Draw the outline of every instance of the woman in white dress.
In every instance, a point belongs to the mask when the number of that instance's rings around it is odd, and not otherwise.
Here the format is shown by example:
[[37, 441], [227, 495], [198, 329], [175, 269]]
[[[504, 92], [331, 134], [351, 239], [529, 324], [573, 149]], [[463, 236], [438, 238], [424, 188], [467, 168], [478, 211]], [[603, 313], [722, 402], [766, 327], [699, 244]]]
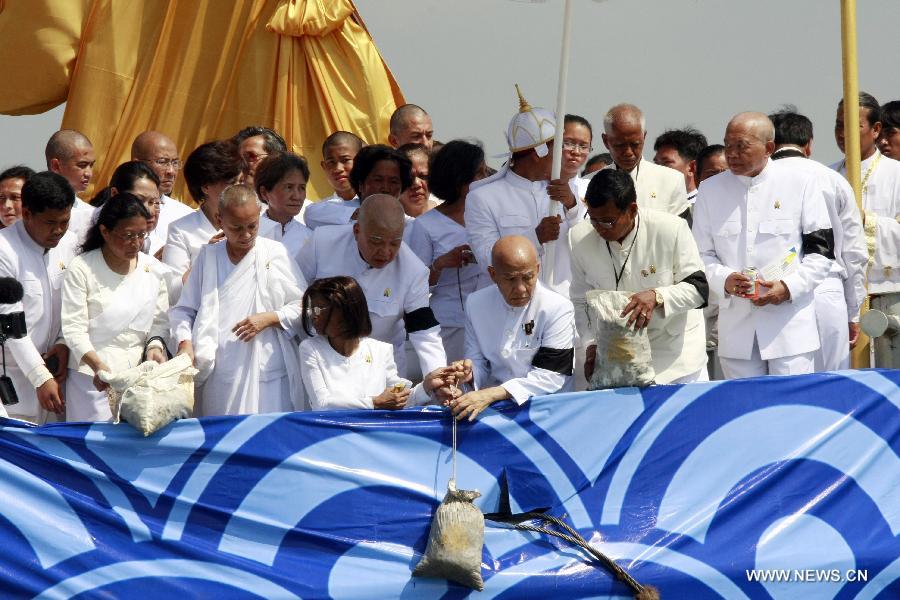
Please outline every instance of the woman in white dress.
[[162, 267], [156, 259], [140, 251], [147, 234], [147, 221], [151, 217], [140, 199], [124, 192], [101, 208], [96, 221], [88, 231], [81, 254], [69, 263], [63, 284], [61, 317], [63, 338], [70, 349], [65, 418], [69, 421], [102, 421], [111, 419], [105, 384], [96, 376], [99, 371], [118, 372], [139, 364], [142, 359], [164, 362], [166, 358], [164, 347], [169, 335], [167, 314], [168, 298]]
[[302, 221], [300, 217], [306, 198], [306, 187], [309, 176], [309, 169], [305, 158], [293, 153], [285, 152], [271, 154], [257, 165], [254, 178], [254, 184], [258, 197], [266, 205], [260, 217], [259, 236], [283, 243], [290, 257], [295, 257], [302, 247], [312, 235], [312, 231]]
[[475, 264], [475, 258], [468, 244], [464, 218], [466, 198], [471, 183], [484, 178], [486, 170], [483, 149], [478, 145], [460, 140], [453, 140], [442, 147], [432, 158], [429, 179], [431, 192], [445, 202], [417, 217], [412, 227], [409, 245], [418, 257], [430, 268], [429, 281], [432, 293], [430, 303], [433, 312], [441, 327], [441, 335], [448, 361], [453, 362], [464, 358], [465, 332], [465, 300], [470, 293], [491, 283], [484, 267]]
[[300, 344], [301, 368], [308, 405], [313, 410], [354, 409], [383, 409], [394, 410], [428, 403], [432, 394], [440, 390], [439, 399], [454, 392], [449, 388], [454, 367], [437, 369], [425, 377], [425, 381], [411, 388], [411, 382], [398, 375], [391, 344], [369, 338], [371, 323], [364, 293], [353, 277], [339, 276], [316, 280], [306, 291], [303, 298], [303, 327], [310, 336]]

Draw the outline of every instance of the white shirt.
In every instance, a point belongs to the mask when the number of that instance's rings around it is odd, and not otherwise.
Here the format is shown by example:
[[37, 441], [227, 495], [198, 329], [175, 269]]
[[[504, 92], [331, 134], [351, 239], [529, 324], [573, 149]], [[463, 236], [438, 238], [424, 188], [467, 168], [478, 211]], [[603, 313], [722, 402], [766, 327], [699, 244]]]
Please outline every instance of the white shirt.
[[313, 230], [324, 225], [345, 225], [351, 222], [351, 216], [360, 206], [360, 201], [358, 197], [348, 200], [344, 200], [335, 193], [329, 197], [308, 205], [305, 211], [304, 217], [307, 227]]
[[48, 251], [34, 242], [25, 229], [23, 220], [19, 220], [14, 225], [0, 230], [0, 277], [13, 277], [23, 285], [23, 300], [14, 304], [0, 304], [0, 313], [5, 314], [24, 311], [25, 315], [27, 334], [24, 338], [6, 340], [7, 370], [19, 398], [19, 404], [12, 408], [15, 414], [37, 417], [38, 407], [35, 389], [53, 377], [45, 366], [41, 355], [47, 352], [54, 344], [62, 342], [60, 330], [61, 324], [60, 314], [62, 281], [66, 270], [74, 256], [79, 241], [74, 233], [68, 231], [56, 246]]
[[834, 235], [835, 249], [835, 261], [832, 268], [832, 275], [840, 278], [850, 319], [854, 322], [858, 322], [860, 309], [866, 297], [865, 280], [868, 258], [862, 223], [854, 192], [846, 180], [835, 171], [813, 160], [800, 157], [789, 157], [778, 160], [789, 167], [803, 170], [820, 178]]
[[383, 268], [373, 268], [361, 258], [351, 225], [324, 226], [315, 230], [311, 241], [302, 248], [297, 260], [307, 281], [341, 275], [354, 277], [364, 291], [373, 328], [371, 337], [394, 345], [395, 361], [403, 368], [405, 317], [414, 312], [422, 319], [417, 323], [425, 328], [409, 331], [409, 338], [419, 358], [423, 373], [428, 373], [435, 369], [446, 365], [446, 357], [440, 337], [440, 329], [429, 306], [428, 269], [404, 242], [394, 260]]
[[[567, 297], [570, 278], [570, 262], [566, 238], [569, 229], [583, 219], [585, 212], [584, 204], [577, 201], [563, 216], [558, 240], [543, 245], [538, 242], [535, 230], [542, 219], [552, 214], [558, 214], [563, 208], [561, 204], [551, 200], [547, 192], [548, 181], [530, 181], [509, 170], [498, 174], [487, 183], [471, 189], [466, 201], [465, 220], [470, 245], [482, 270], [486, 271], [491, 262], [491, 253], [494, 243], [502, 237], [521, 234], [531, 240], [538, 252], [541, 263], [541, 281], [550, 288]], [[547, 262], [548, 248], [553, 245], [553, 266]], [[572, 192], [576, 193], [576, 183], [571, 181]], [[552, 268], [553, 282], [547, 281]]]
[[[656, 289], [663, 298], [663, 304], [655, 310], [648, 329], [652, 361], [658, 383], [667, 383], [694, 373], [704, 367], [707, 361], [705, 331], [701, 307], [705, 302], [700, 289], [708, 290], [704, 269], [695, 241], [685, 220], [659, 211], [640, 208], [633, 228], [621, 243], [604, 241], [589, 221], [581, 222], [569, 234], [573, 277], [570, 291], [576, 317], [576, 326], [582, 344], [594, 345], [594, 327], [587, 314], [586, 293], [594, 289], [635, 292]], [[616, 283], [616, 275], [621, 272], [620, 280]]]
[[[320, 335], [304, 340], [300, 345], [300, 355], [307, 402], [311, 410], [357, 409], [373, 409], [373, 398], [381, 394], [387, 387], [402, 383], [408, 388], [412, 382], [399, 376], [394, 360], [393, 345], [366, 337], [359, 340], [359, 346], [351, 356], [346, 357], [334, 350], [325, 336]], [[407, 402], [407, 407], [427, 403], [428, 397], [420, 383], [415, 387]]]
[[158, 336], [168, 341], [169, 333], [167, 312], [169, 307], [167, 288], [153, 257], [139, 252], [136, 268], [126, 276], [110, 270], [100, 248], [74, 258], [67, 269], [63, 286], [61, 315], [63, 336], [69, 349], [69, 368], [93, 376], [93, 370], [81, 360], [85, 354], [94, 350], [113, 373], [135, 366], [139, 363], [145, 344], [152, 338]]
[[[818, 253], [802, 254], [803, 237], [814, 232], [832, 230], [822, 183], [819, 178], [776, 161], [769, 161], [760, 174], [752, 178], [735, 175], [728, 170], [702, 182], [695, 207], [693, 231], [710, 285], [710, 299], [719, 303], [719, 356], [750, 360], [755, 338], [763, 361], [816, 351], [820, 346], [813, 302], [814, 290], [829, 275], [833, 261]], [[750, 300], [725, 293], [725, 281], [730, 274], [752, 266], [761, 269], [785, 256], [792, 246], [801, 253], [800, 265], [795, 272], [782, 278], [790, 292], [790, 299], [779, 305], [754, 306]]]
[[76, 197], [74, 205], [71, 212], [68, 231], [74, 233], [80, 243], [84, 241], [88, 231], [94, 222], [94, 216], [96, 208]]
[[[885, 157], [876, 149], [875, 153], [861, 163], [861, 179], [866, 179], [862, 192], [862, 202], [865, 218], [864, 236], [868, 247], [874, 247], [874, 263], [868, 271], [869, 292], [875, 294], [889, 293], [900, 291], [900, 207], [900, 162]], [[846, 177], [846, 170], [843, 161], [831, 166]]]
[[284, 225], [269, 218], [267, 210], [263, 210], [260, 216], [259, 231], [259, 236], [281, 242], [285, 247], [290, 257], [296, 257], [300, 250], [312, 237], [312, 231], [300, 220], [299, 215], [290, 220]]
[[[441, 327], [464, 327], [465, 323], [464, 302], [470, 293], [491, 283], [483, 268], [477, 262], [458, 269], [450, 268], [442, 271], [435, 285], [431, 287], [430, 305]], [[436, 259], [461, 245], [467, 244], [467, 232], [462, 225], [436, 210], [429, 210], [414, 221], [411, 230], [409, 247], [426, 266], [432, 264]]]
[[163, 194], [160, 199], [160, 209], [155, 230], [160, 232], [161, 237], [167, 238], [169, 225], [177, 220], [195, 212], [197, 210], [173, 198]]
[[[466, 357], [472, 360], [475, 388], [480, 389], [501, 385], [519, 405], [533, 396], [574, 390], [573, 369], [575, 330], [573, 305], [568, 299], [551, 291], [538, 281], [530, 303], [523, 307], [511, 307], [505, 301], [496, 285], [492, 285], [471, 294], [466, 301]], [[548, 351], [558, 351], [549, 355], [554, 360], [546, 361]], [[532, 364], [537, 359], [540, 365]]]
[[163, 262], [182, 274], [190, 268], [200, 251], [218, 231], [217, 227], [211, 223], [202, 210], [199, 209], [171, 223], [168, 229], [168, 236], [163, 253]]
[[[629, 172], [635, 184], [638, 206], [642, 208], [650, 208], [678, 216], [684, 213], [691, 206], [688, 201], [685, 181], [682, 173], [672, 168], [656, 164], [641, 157], [637, 166]], [[579, 191], [580, 197], [584, 198], [590, 181], [599, 170], [579, 179]], [[604, 169], [617, 169], [616, 164], [609, 165]]]

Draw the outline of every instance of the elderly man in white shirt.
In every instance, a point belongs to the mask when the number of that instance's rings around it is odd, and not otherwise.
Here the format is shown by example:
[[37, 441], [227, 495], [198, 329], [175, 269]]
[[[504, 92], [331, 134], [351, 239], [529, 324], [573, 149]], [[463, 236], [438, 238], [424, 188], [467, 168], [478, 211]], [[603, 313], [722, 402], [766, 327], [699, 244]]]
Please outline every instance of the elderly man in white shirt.
[[500, 400], [511, 399], [521, 406], [533, 396], [574, 391], [573, 374], [575, 331], [573, 305], [569, 300], [545, 287], [539, 280], [540, 266], [536, 250], [530, 240], [522, 236], [508, 236], [497, 241], [492, 250], [489, 274], [495, 284], [470, 294], [466, 304], [466, 359], [455, 364], [461, 365], [464, 371], [463, 382], [471, 382], [476, 389], [448, 402], [455, 418], [472, 420], [489, 405]]
[[74, 233], [67, 230], [75, 195], [67, 180], [56, 173], [44, 172], [33, 176], [22, 188], [22, 218], [10, 227], [0, 230], [0, 277], [13, 277], [22, 283], [24, 295], [21, 303], [0, 306], [0, 312], [7, 314], [24, 310], [27, 330], [25, 338], [7, 340], [6, 348], [13, 360], [7, 362], [7, 371], [20, 402], [9, 407], [9, 416], [39, 423], [45, 422], [50, 413], [64, 414], [64, 387], [69, 352], [61, 337], [61, 288], [65, 270], [74, 256], [79, 241]]
[[448, 364], [440, 336], [440, 326], [429, 305], [428, 268], [416, 257], [403, 240], [405, 219], [402, 204], [392, 195], [376, 194], [367, 198], [360, 209], [359, 220], [352, 225], [319, 227], [297, 257], [300, 267], [308, 281], [341, 275], [353, 277], [364, 290], [372, 323], [372, 338], [393, 344], [398, 373], [403, 377], [407, 374], [404, 346], [404, 333], [408, 333], [410, 343], [418, 356], [422, 374], [427, 373]]
[[188, 271], [204, 246], [215, 240], [221, 239], [217, 218], [219, 197], [224, 189], [236, 181], [241, 171], [241, 163], [234, 144], [229, 141], [215, 141], [201, 145], [191, 153], [185, 163], [184, 174], [191, 195], [200, 205], [199, 209], [169, 224], [168, 236], [163, 252], [162, 261], [177, 272], [182, 274]]
[[[739, 113], [729, 122], [725, 136], [726, 159], [730, 169], [703, 182], [695, 205], [693, 231], [704, 263], [712, 294], [719, 305], [719, 355], [724, 374], [729, 379], [769, 374], [786, 375], [814, 372], [814, 353], [820, 347], [814, 304], [814, 292], [831, 270], [834, 257], [834, 237], [821, 183], [817, 177], [769, 159], [774, 149], [774, 127], [765, 114]], [[752, 267], [774, 273], [779, 278], [753, 280], [744, 272]]]
[[537, 249], [541, 265], [541, 281], [550, 289], [568, 297], [570, 277], [570, 264], [566, 239], [567, 231], [584, 217], [584, 208], [576, 196], [577, 180], [551, 180], [552, 148], [554, 143], [556, 115], [544, 108], [532, 108], [520, 94], [520, 111], [510, 122], [507, 133], [507, 140], [512, 156], [509, 165], [494, 176], [471, 185], [465, 209], [465, 222], [469, 237], [469, 244], [479, 265], [489, 266], [493, 245], [502, 237], [520, 235], [529, 238]]
[[684, 219], [637, 205], [634, 183], [628, 175], [620, 171], [603, 169], [592, 178], [586, 196], [588, 219], [571, 230], [569, 236], [572, 260], [571, 298], [576, 310], [576, 323], [581, 341], [586, 345], [585, 376], [589, 382], [596, 365], [596, 343], [593, 326], [587, 314], [586, 293], [591, 289], [633, 291], [623, 315], [637, 328], [647, 328], [656, 383], [687, 383], [708, 380], [705, 330], [701, 308], [707, 306], [709, 288], [696, 244]]
[[771, 159], [780, 160], [792, 168], [803, 170], [820, 178], [834, 234], [835, 261], [832, 270], [815, 293], [816, 313], [821, 345], [815, 359], [817, 372], [850, 368], [850, 348], [856, 344], [860, 328], [860, 310], [866, 298], [865, 275], [869, 259], [863, 233], [863, 226], [853, 190], [845, 179], [835, 171], [809, 158], [813, 139], [813, 124], [808, 118], [790, 110], [784, 110], [769, 116], [775, 127], [775, 149]]
[[[604, 168], [621, 170], [630, 174], [634, 181], [637, 193], [637, 205], [642, 208], [650, 208], [686, 218], [690, 215], [685, 179], [682, 173], [671, 168], [659, 165], [644, 159], [642, 153], [647, 133], [644, 115], [638, 107], [630, 104], [619, 104], [609, 109], [604, 118], [602, 139], [614, 162]], [[592, 174], [579, 180], [579, 194], [583, 199]]]
[[139, 134], [132, 143], [131, 152], [131, 158], [147, 164], [159, 178], [160, 208], [154, 233], [162, 238], [163, 244], [167, 238], [169, 225], [173, 222], [194, 212], [191, 207], [171, 197], [177, 175], [182, 166], [177, 147], [172, 139], [164, 134], [156, 131], [146, 131]]
[[301, 301], [306, 282], [281, 243], [258, 237], [260, 204], [253, 189], [245, 185], [233, 185], [222, 193], [218, 221], [224, 232], [226, 241], [204, 246], [191, 270], [178, 304], [170, 312], [170, 325], [178, 346], [178, 353], [191, 355], [199, 372], [195, 379], [198, 401], [194, 409], [197, 416], [251, 414], [304, 409], [304, 394], [300, 368], [297, 339], [302, 327]]

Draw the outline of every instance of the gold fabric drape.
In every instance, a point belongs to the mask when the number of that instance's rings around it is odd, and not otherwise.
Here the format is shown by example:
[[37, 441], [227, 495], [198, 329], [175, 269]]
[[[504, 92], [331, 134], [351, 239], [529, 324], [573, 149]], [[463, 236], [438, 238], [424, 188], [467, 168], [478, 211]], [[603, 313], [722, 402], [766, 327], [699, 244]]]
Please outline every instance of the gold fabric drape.
[[[323, 138], [337, 129], [352, 131], [370, 143], [387, 141], [389, 116], [403, 101], [403, 95], [350, 0], [70, 0], [0, 0], [0, 79], [0, 114], [37, 114], [67, 101], [62, 127], [80, 130], [93, 141], [97, 158], [94, 186], [104, 186], [117, 165], [130, 158], [130, 144], [138, 132], [158, 129], [175, 140], [183, 159], [198, 144], [230, 136], [246, 125], [267, 125], [283, 135], [293, 150], [309, 159], [312, 173], [307, 195], [315, 199], [332, 194], [319, 165]], [[183, 178], [179, 177], [175, 195], [189, 201]]]

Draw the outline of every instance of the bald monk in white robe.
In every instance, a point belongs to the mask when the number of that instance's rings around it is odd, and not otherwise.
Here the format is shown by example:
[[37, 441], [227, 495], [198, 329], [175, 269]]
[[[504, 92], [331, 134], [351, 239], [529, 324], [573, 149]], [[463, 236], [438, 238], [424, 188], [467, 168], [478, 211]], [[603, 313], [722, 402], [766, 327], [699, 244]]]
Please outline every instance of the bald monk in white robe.
[[258, 237], [260, 206], [255, 193], [248, 185], [234, 185], [224, 190], [219, 204], [218, 225], [224, 231], [225, 241], [203, 247], [192, 268], [178, 304], [170, 313], [171, 326], [178, 345], [178, 353], [191, 355], [199, 372], [195, 380], [196, 416], [232, 415], [303, 410], [304, 397], [298, 350], [298, 337], [301, 330], [301, 299], [307, 283], [281, 243]]

